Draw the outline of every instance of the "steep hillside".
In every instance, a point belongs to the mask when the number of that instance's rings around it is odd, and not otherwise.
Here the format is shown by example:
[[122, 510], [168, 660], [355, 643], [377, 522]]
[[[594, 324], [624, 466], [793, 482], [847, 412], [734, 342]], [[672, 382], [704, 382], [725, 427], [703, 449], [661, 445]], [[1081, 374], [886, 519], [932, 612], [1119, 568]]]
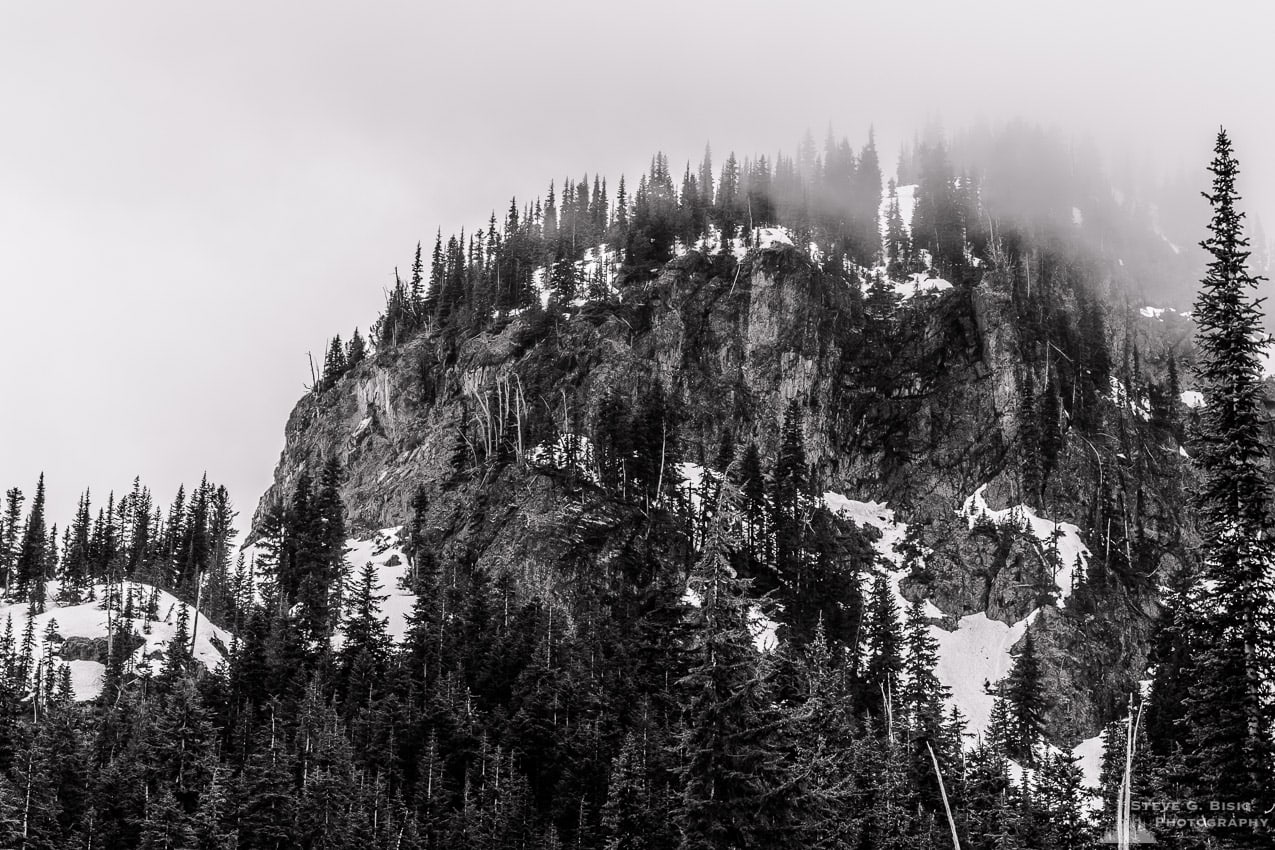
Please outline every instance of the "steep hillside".
[[[1027, 622], [1031, 620], [1049, 685], [1049, 734], [1061, 746], [1091, 738], [1120, 712], [1146, 671], [1149, 634], [1158, 610], [1156, 579], [1189, 558], [1191, 526], [1182, 508], [1183, 475], [1190, 475], [1176, 440], [1186, 409], [1175, 399], [1149, 406], [1164, 380], [1162, 368], [1127, 363], [1166, 338], [1156, 315], [1122, 317], [1119, 307], [1076, 306], [1104, 284], [1067, 269], [1050, 282], [1049, 255], [1029, 247], [1020, 263], [1002, 259], [965, 285], [888, 282], [883, 270], [829, 270], [817, 244], [798, 249], [783, 230], [770, 230], [729, 252], [706, 240], [647, 276], [621, 266], [609, 280], [607, 297], [504, 313], [477, 334], [435, 328], [367, 357], [331, 384], [302, 398], [290, 418], [275, 482], [258, 507], [257, 521], [285, 504], [301, 472], [336, 457], [345, 471], [340, 491], [353, 527], [362, 533], [411, 523], [418, 489], [428, 498], [423, 522], [438, 553], [464, 554], [493, 575], [511, 575], [527, 595], [547, 595], [571, 611], [580, 564], [604, 565], [624, 549], [633, 526], [618, 514], [590, 515], [605, 472], [590, 452], [563, 459], [562, 440], [601, 443], [608, 403], [637, 409], [653, 385], [666, 397], [680, 458], [707, 469], [721, 462], [719, 444], [756, 445], [762, 458], [776, 459], [786, 415], [798, 414], [813, 493], [827, 492], [829, 507], [880, 503], [880, 513], [840, 510], [852, 523], [887, 531], [876, 547], [902, 597], [928, 600], [942, 654], [940, 673], [977, 735], [983, 731], [991, 703], [984, 686], [1003, 677]], [[623, 501], [654, 525], [659, 562], [685, 579], [695, 541], [682, 532], [685, 506], [629, 491]], [[1096, 394], [1082, 377], [1084, 310], [1098, 310], [1126, 330], [1100, 340], [1126, 362]], [[1039, 439], [1037, 386], [1056, 394], [1060, 441], [1043, 490], [1024, 471]], [[1033, 274], [1055, 302], [1045, 325], [1024, 306]], [[665, 464], [670, 480], [687, 470]]]
[[0, 603], [0, 615], [5, 633], [21, 644], [30, 632], [33, 658], [39, 659], [36, 680], [57, 681], [66, 667], [75, 700], [93, 700], [101, 694], [113, 652], [120, 667], [128, 676], [157, 674], [165, 663], [174, 641], [179, 640], [185, 652], [210, 671], [226, 660], [232, 641], [231, 635], [165, 590], [134, 582], [93, 585], [86, 601], [76, 604], [59, 604], [57, 582], [49, 583], [41, 610], [32, 611], [32, 603]]

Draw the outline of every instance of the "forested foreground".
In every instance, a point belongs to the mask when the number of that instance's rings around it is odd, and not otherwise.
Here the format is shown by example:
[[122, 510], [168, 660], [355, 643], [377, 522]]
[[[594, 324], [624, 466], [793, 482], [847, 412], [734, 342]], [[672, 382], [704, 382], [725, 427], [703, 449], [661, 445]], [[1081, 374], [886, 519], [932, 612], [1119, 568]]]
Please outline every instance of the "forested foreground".
[[[582, 552], [592, 535], [626, 533], [627, 544], [603, 565], [580, 559], [563, 567], [573, 602], [568, 608], [477, 566], [477, 553], [441, 544], [423, 488], [400, 538], [414, 603], [402, 641], [392, 641], [380, 611], [386, 593], [373, 566], [348, 563], [338, 463], [299, 477], [286, 504], [266, 518], [252, 557], [233, 562], [230, 494], [205, 481], [161, 511], [141, 486], [93, 511], [88, 493], [62, 535], [46, 524], [42, 481], [29, 504], [11, 489], [0, 535], [9, 618], [0, 637], [0, 845], [27, 848], [435, 847], [440, 848], [1083, 848], [1129, 836], [1134, 799], [1224, 805], [1222, 824], [1151, 826], [1173, 847], [1269, 847], [1272, 788], [1272, 593], [1270, 447], [1261, 376], [1260, 312], [1253, 298], [1229, 141], [1221, 135], [1214, 162], [1208, 272], [1194, 311], [1203, 411], [1189, 445], [1204, 482], [1198, 501], [1204, 548], [1200, 569], [1176, 576], [1157, 628], [1148, 695], [1131, 694], [1127, 720], [1108, 726], [1101, 788], [1089, 792], [1072, 757], [1051, 744], [1045, 724], [1047, 689], [1029, 628], [1007, 678], [989, 685], [997, 699], [985, 733], [970, 735], [935, 674], [937, 649], [922, 600], [902, 611], [870, 531], [823, 508], [806, 462], [799, 409], [791, 407], [773, 459], [724, 438], [694, 508], [670, 473], [678, 446], [658, 383], [633, 410], [616, 406], [593, 431], [598, 480], [580, 477], [568, 458], [534, 460], [582, 505], [573, 527]], [[419, 260], [411, 282], [396, 288], [372, 338], [379, 347], [427, 329], [483, 325], [493, 311], [536, 309], [532, 272], [541, 256], [517, 257], [518, 209], [497, 253], [440, 243], [429, 283]], [[959, 244], [881, 246], [874, 202], [809, 227], [844, 227], [834, 263], [942, 264], [964, 286], [993, 243], [977, 243], [975, 219], [952, 218]], [[69, 670], [56, 656], [58, 611], [95, 604], [109, 612], [100, 693], [78, 701]], [[635, 236], [663, 191], [644, 184], [632, 218], [600, 219], [589, 241], [620, 225], [630, 270], [666, 260], [677, 234]], [[1076, 573], [1069, 606], [1084, 616], [1113, 615], [1098, 603], [1117, 581], [1098, 557], [1089, 576]], [[703, 221], [687, 223], [687, 243], [711, 224], [729, 235], [751, 208], [721, 182]], [[1037, 434], [1020, 472], [1032, 492], [1053, 469], [1052, 433]], [[138, 654], [134, 622], [174, 628], [162, 655]], [[367, 355], [361, 337], [348, 348], [334, 340], [324, 385]], [[210, 622], [230, 635], [216, 664], [194, 649]], [[571, 303], [577, 281], [565, 254], [548, 303]], [[667, 212], [694, 211], [695, 184], [672, 193]], [[1084, 390], [1077, 376], [1067, 426], [1083, 429]], [[564, 244], [557, 208], [530, 217], [554, 225], [554, 245]], [[188, 603], [166, 613], [154, 604], [160, 590]], [[1047, 381], [1044, 408], [1067, 397]], [[44, 635], [34, 633], [35, 615], [52, 615]], [[865, 149], [849, 173], [876, 162]], [[973, 186], [947, 175], [937, 187]], [[754, 199], [797, 197], [769, 190]]]
[[[948, 840], [944, 793], [970, 846], [1075, 846], [1091, 834], [1078, 768], [1042, 747], [1040, 678], [1029, 647], [1002, 688], [991, 732], [983, 741], [969, 741], [933, 673], [936, 650], [919, 603], [901, 617], [883, 576], [878, 577], [860, 615], [851, 605], [836, 628], [850, 639], [830, 639], [812, 602], [790, 599], [780, 651], [759, 653], [755, 638], [758, 603], [735, 544], [749, 499], [731, 481], [722, 481], [688, 593], [674, 575], [651, 575], [640, 560], [590, 583], [592, 618], [568, 623], [540, 602], [511, 604], [512, 589], [457, 560], [435, 560], [420, 528], [411, 529], [417, 601], [404, 643], [392, 646], [378, 613], [378, 592], [370, 565], [348, 581], [337, 650], [331, 649], [332, 620], [305, 587], [326, 565], [340, 571], [340, 517], [309, 506], [321, 500], [299, 495], [277, 539], [281, 549], [259, 562], [258, 599], [237, 600], [241, 628], [224, 664], [211, 672], [189, 655], [185, 611], [171, 649], [153, 670], [128, 664], [122, 631], [99, 699], [76, 704], [52, 657], [30, 657], [30, 635], [2, 639], [5, 714], [3, 817], [7, 840], [26, 847], [387, 846], [489, 847], [872, 846], [924, 846]], [[822, 552], [813, 540], [791, 555], [811, 567]], [[800, 639], [799, 611], [814, 625]]]

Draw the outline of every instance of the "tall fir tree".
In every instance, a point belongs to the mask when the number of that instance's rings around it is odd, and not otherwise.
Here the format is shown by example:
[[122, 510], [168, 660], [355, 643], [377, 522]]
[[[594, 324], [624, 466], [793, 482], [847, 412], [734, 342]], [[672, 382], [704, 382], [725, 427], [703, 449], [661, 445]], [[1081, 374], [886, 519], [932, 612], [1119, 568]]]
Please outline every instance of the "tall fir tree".
[[900, 677], [903, 670], [903, 639], [900, 628], [897, 605], [888, 574], [879, 569], [874, 576], [867, 613], [865, 636], [864, 704], [872, 714], [887, 718], [887, 723], [892, 723], [892, 716], [898, 702]]
[[45, 577], [47, 550], [47, 531], [45, 523], [45, 492], [44, 477], [41, 473], [24, 529], [15, 565], [15, 583], [17, 591], [24, 595], [30, 594], [38, 583], [42, 588]]
[[14, 487], [6, 491], [4, 514], [0, 518], [0, 593], [8, 594], [12, 582], [19, 553], [19, 542], [21, 538], [21, 510], [23, 499], [23, 494], [20, 488]]
[[935, 673], [938, 661], [938, 642], [930, 632], [930, 624], [925, 612], [925, 602], [919, 598], [909, 603], [904, 634], [907, 652], [903, 666], [904, 682], [900, 690], [900, 704], [906, 713], [908, 721], [913, 727], [927, 735], [936, 735], [944, 722], [943, 709], [944, 701], [950, 692], [938, 679]]
[[784, 417], [780, 444], [774, 470], [771, 491], [771, 523], [775, 544], [774, 575], [763, 570], [758, 572], [756, 583], [758, 592], [765, 593], [777, 589], [781, 584], [799, 581], [806, 555], [804, 549], [809, 503], [809, 470], [806, 461], [802, 411], [796, 401], [791, 400]]
[[[1197, 374], [1205, 400], [1199, 435], [1192, 453], [1204, 479], [1198, 502], [1204, 566], [1191, 603], [1200, 609], [1190, 666], [1183, 671], [1191, 693], [1186, 701], [1187, 762], [1203, 791], [1221, 800], [1254, 802], [1264, 811], [1275, 805], [1275, 752], [1271, 740], [1275, 708], [1268, 689], [1275, 678], [1275, 542], [1272, 538], [1271, 452], [1261, 370], [1263, 340], [1261, 302], [1252, 295], [1261, 280], [1248, 271], [1249, 250], [1236, 185], [1238, 166], [1225, 130], [1218, 134], [1211, 166], [1212, 190], [1204, 195], [1213, 209], [1208, 238], [1201, 243], [1211, 258], [1192, 315], [1197, 327]], [[1238, 846], [1269, 846], [1270, 835], [1241, 830], [1220, 836]]]
[[1034, 637], [1029, 625], [1024, 634], [1021, 648], [1002, 687], [1008, 711], [1010, 739], [1007, 754], [1025, 764], [1036, 764], [1039, 744], [1043, 741], [1044, 727], [1045, 697], [1040, 665], [1036, 654]]

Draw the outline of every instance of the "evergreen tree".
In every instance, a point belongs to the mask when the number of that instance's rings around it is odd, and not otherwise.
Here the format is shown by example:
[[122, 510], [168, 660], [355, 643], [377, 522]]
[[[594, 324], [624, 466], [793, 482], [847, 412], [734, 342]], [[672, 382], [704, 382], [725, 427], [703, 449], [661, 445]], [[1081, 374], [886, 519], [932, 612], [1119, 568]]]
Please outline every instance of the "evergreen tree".
[[1007, 754], [1023, 763], [1032, 765], [1036, 763], [1038, 746], [1043, 740], [1045, 701], [1041, 670], [1036, 655], [1033, 635], [1030, 626], [1025, 631], [1020, 651], [1002, 687], [1003, 694], [1007, 706], [1010, 738], [1008, 742]]
[[868, 140], [859, 156], [853, 179], [854, 189], [852, 197], [854, 205], [851, 215], [851, 223], [854, 230], [854, 238], [851, 256], [857, 258], [862, 265], [872, 265], [882, 252], [882, 241], [879, 220], [879, 211], [882, 195], [882, 177], [876, 148], [874, 131], [870, 130]]
[[234, 850], [236, 843], [236, 834], [228, 823], [229, 808], [230, 804], [226, 788], [218, 770], [214, 770], [200, 798], [199, 805], [192, 817], [190, 826], [193, 836], [195, 850]]
[[1037, 412], [1037, 403], [1034, 378], [1032, 369], [1029, 364], [1024, 370], [1019, 395], [1018, 443], [1021, 468], [1021, 484], [1024, 500], [1029, 504], [1040, 504], [1043, 488], [1043, 478], [1041, 450], [1040, 422]]
[[[1275, 554], [1272, 550], [1272, 488], [1269, 468], [1270, 448], [1261, 369], [1262, 343], [1260, 302], [1251, 295], [1260, 281], [1247, 271], [1248, 249], [1235, 183], [1238, 169], [1226, 131], [1219, 131], [1212, 164], [1213, 190], [1205, 195], [1213, 209], [1209, 236], [1201, 245], [1212, 257], [1192, 314], [1197, 326], [1197, 373], [1205, 399], [1201, 432], [1192, 454], [1205, 480], [1199, 496], [1199, 514], [1204, 547], [1203, 570], [1194, 602], [1202, 610], [1190, 666], [1184, 673], [1191, 689], [1187, 701], [1188, 761], [1202, 791], [1220, 800], [1254, 800], [1263, 811], [1274, 805], [1272, 728], [1275, 710], [1267, 689], [1275, 677]], [[1237, 846], [1260, 846], [1270, 839], [1245, 830], [1222, 831]]]
[[759, 570], [756, 581], [756, 589], [761, 593], [768, 593], [781, 585], [798, 581], [805, 562], [805, 534], [809, 496], [809, 471], [806, 462], [802, 412], [794, 399], [789, 403], [784, 419], [781, 441], [775, 465], [771, 495], [771, 522], [775, 543], [775, 575]]
[[330, 341], [326, 355], [320, 385], [320, 390], [325, 391], [332, 388], [344, 374], [347, 368], [346, 353], [338, 334]]
[[446, 272], [441, 235], [441, 228], [436, 232], [436, 241], [431, 254], [430, 274], [426, 292], [422, 301], [422, 309], [425, 316], [435, 317], [438, 313], [446, 276]]
[[797, 570], [786, 576], [778, 595], [782, 610], [782, 637], [802, 645], [812, 639], [818, 626], [837, 649], [854, 646], [862, 616], [861, 572], [871, 567], [875, 553], [863, 535], [833, 514], [825, 505], [819, 504], [811, 514], [805, 540], [805, 550], [797, 563]]
[[356, 326], [346, 347], [345, 358], [347, 371], [353, 369], [366, 358], [366, 342]]
[[1040, 397], [1039, 408], [1040, 423], [1039, 428], [1039, 463], [1042, 489], [1048, 485], [1050, 477], [1056, 468], [1065, 445], [1065, 438], [1062, 426], [1062, 409], [1056, 369], [1050, 369], [1046, 384]]
[[796, 810], [790, 846], [849, 848], [860, 845], [864, 814], [856, 784], [861, 777], [866, 737], [857, 726], [851, 690], [853, 673], [848, 653], [840, 652], [828, 641], [820, 626], [793, 663], [794, 694], [785, 710], [784, 731], [790, 741], [791, 756], [786, 761], [786, 782], [793, 790]]
[[629, 425], [628, 409], [624, 399], [615, 388], [610, 388], [598, 403], [593, 438], [595, 457], [598, 466], [600, 483], [604, 488], [624, 494], [627, 489], [631, 470], [633, 433]]
[[347, 710], [352, 711], [370, 701], [373, 690], [381, 685], [386, 675], [390, 645], [385, 622], [380, 616], [380, 603], [385, 597], [377, 593], [380, 589], [375, 565], [370, 560], [361, 568], [358, 580], [349, 596], [344, 624], [344, 641], [338, 657], [338, 672], [345, 687]]
[[888, 185], [888, 195], [885, 234], [885, 252], [888, 273], [895, 278], [901, 277], [910, 269], [911, 259], [911, 247], [910, 238], [901, 214], [895, 181], [891, 179]]
[[925, 602], [918, 598], [909, 604], [905, 628], [906, 658], [903, 665], [904, 682], [900, 690], [900, 704], [913, 727], [927, 736], [937, 737], [943, 722], [943, 703], [950, 692], [937, 678], [935, 671], [938, 661], [938, 642], [930, 632], [930, 623], [925, 614]]
[[15, 565], [15, 584], [17, 592], [24, 596], [30, 594], [37, 584], [42, 588], [46, 573], [47, 545], [47, 531], [44, 512], [45, 504], [44, 477], [41, 473], [24, 529]]
[[279, 850], [294, 846], [293, 820], [297, 802], [295, 783], [295, 755], [287, 747], [279, 728], [276, 705], [273, 705], [257, 738], [249, 758], [239, 778], [234, 801], [240, 832], [240, 847], [262, 850]]
[[288, 600], [298, 605], [297, 624], [300, 636], [317, 649], [331, 633], [339, 616], [342, 585], [346, 570], [345, 557], [345, 527], [344, 510], [339, 491], [342, 478], [342, 470], [338, 459], [334, 456], [324, 463], [319, 480], [312, 484], [304, 474], [299, 481], [288, 520], [289, 531], [287, 545], [291, 562], [282, 588], [288, 595]]
[[767, 496], [767, 483], [762, 470], [760, 453], [755, 443], [749, 442], [742, 455], [737, 475], [742, 497], [745, 547], [742, 559], [745, 577], [756, 581], [759, 575], [773, 575], [773, 567], [770, 563], [769, 546], [769, 506]]
[[86, 590], [92, 579], [92, 570], [90, 546], [91, 518], [89, 492], [86, 490], [79, 500], [75, 516], [67, 534], [66, 544], [63, 548], [63, 566], [58, 600], [70, 604], [75, 604], [81, 601]]
[[775, 749], [781, 743], [772, 695], [752, 641], [746, 583], [734, 576], [729, 564], [731, 528], [738, 522], [738, 494], [733, 485], [725, 484], [691, 586], [700, 599], [697, 634], [693, 645], [697, 663], [681, 683], [689, 699], [681, 745], [684, 755], [682, 774], [683, 796], [679, 814], [683, 850], [717, 849], [759, 846], [780, 839], [788, 822], [788, 805], [780, 785], [779, 762]]
[[412, 307], [415, 313], [419, 314], [423, 308], [425, 292], [424, 269], [422, 255], [422, 244], [418, 241], [413, 262], [409, 293]]
[[14, 486], [6, 492], [4, 515], [0, 517], [0, 592], [7, 596], [15, 576], [15, 568], [20, 551], [19, 544], [21, 537], [21, 507], [23, 500], [22, 490]]
[[208, 499], [207, 519], [208, 535], [208, 548], [207, 565], [202, 587], [198, 591], [199, 610], [216, 623], [224, 624], [234, 617], [236, 601], [234, 595], [231, 561], [234, 538], [237, 531], [232, 525], [236, 514], [231, 503], [227, 489], [220, 485], [211, 489]]
[[[15, 755], [12, 773], [12, 785], [17, 789], [16, 811], [11, 816], [19, 822], [20, 831], [13, 846], [25, 850], [54, 850], [59, 847], [63, 836], [59, 821], [63, 813], [58, 797], [56, 780], [39, 736], [29, 734], [27, 742]], [[0, 800], [0, 817], [3, 817], [4, 802]]]
[[650, 835], [657, 827], [657, 813], [652, 810], [647, 783], [644, 739], [631, 732], [626, 736], [623, 746], [613, 762], [606, 803], [602, 810], [602, 826], [605, 839], [605, 850], [639, 850], [648, 846]]
[[676, 418], [666, 396], [661, 382], [658, 378], [653, 378], [641, 398], [633, 416], [630, 440], [633, 459], [629, 468], [635, 484], [640, 486], [644, 504], [649, 506], [657, 503], [663, 495], [675, 486], [676, 468], [680, 458]]
[[899, 694], [899, 681], [903, 668], [903, 641], [898, 620], [898, 610], [888, 574], [879, 570], [874, 577], [867, 613], [865, 640], [866, 658], [863, 701], [871, 714], [886, 717], [893, 714]]

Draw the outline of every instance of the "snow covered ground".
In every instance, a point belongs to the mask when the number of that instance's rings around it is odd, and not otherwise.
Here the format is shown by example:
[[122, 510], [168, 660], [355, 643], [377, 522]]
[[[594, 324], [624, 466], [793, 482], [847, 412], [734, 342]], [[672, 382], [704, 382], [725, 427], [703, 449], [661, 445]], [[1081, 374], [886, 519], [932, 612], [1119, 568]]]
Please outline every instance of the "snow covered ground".
[[1084, 785], [1091, 788], [1098, 788], [1100, 784], [1100, 775], [1104, 748], [1101, 734], [1080, 742], [1073, 750], [1073, 754], [1079, 758], [1078, 766], [1082, 769]]
[[[375, 564], [382, 611], [390, 638], [400, 642], [407, 631], [407, 619], [416, 598], [400, 586], [408, 564], [399, 541], [400, 527], [384, 529], [369, 539], [349, 539], [346, 558], [353, 578], [367, 561]], [[145, 584], [129, 582], [115, 588], [116, 594], [132, 594], [135, 615], [131, 620], [132, 632], [145, 642], [131, 656], [130, 665], [134, 670], [145, 661], [156, 673], [176, 632], [181, 603], [170, 593]], [[45, 612], [34, 614], [35, 658], [42, 656], [44, 633], [50, 621], [56, 621], [55, 633], [63, 639], [72, 638], [105, 639], [108, 635], [108, 615], [113, 624], [120, 615], [117, 605], [109, 614], [101, 604], [107, 588], [101, 584], [93, 586], [93, 600], [75, 605], [58, 605], [56, 601], [57, 585], [51, 582]], [[232, 642], [231, 634], [188, 607], [188, 629], [193, 633], [192, 656], [212, 671], [222, 662]], [[70, 668], [73, 689], [78, 700], [94, 699], [101, 691], [105, 666], [94, 660], [59, 661]], [[0, 603], [0, 629], [10, 619], [16, 640], [24, 631], [30, 607], [27, 603]], [[245, 557], [255, 556], [255, 547], [246, 548]], [[153, 601], [153, 619], [144, 613]], [[340, 634], [333, 643], [340, 644]]]
[[762, 227], [755, 230], [754, 246], [760, 250], [772, 249], [776, 246], [794, 246], [789, 230], [781, 227]]
[[1190, 320], [1192, 315], [1188, 312], [1180, 312], [1176, 309], [1171, 307], [1159, 307], [1147, 305], [1140, 308], [1138, 312], [1143, 318], [1152, 319], [1163, 323], [1165, 320], [1165, 315], [1175, 316]]
[[[368, 563], [374, 564], [379, 590], [376, 595], [385, 597], [380, 601], [381, 617], [386, 623], [387, 632], [393, 641], [401, 642], [407, 631], [407, 619], [416, 601], [417, 596], [402, 587], [402, 581], [408, 574], [407, 558], [402, 549], [401, 538], [402, 526], [397, 526], [380, 530], [371, 539], [347, 539], [346, 563], [350, 566], [351, 581], [357, 581], [363, 567]], [[333, 639], [334, 645], [339, 646], [343, 637], [339, 632]]]
[[1010, 649], [1023, 635], [1034, 614], [1011, 626], [987, 617], [983, 612], [962, 617], [956, 630], [950, 631], [931, 626], [931, 632], [939, 645], [939, 658], [935, 675], [952, 693], [949, 704], [958, 706], [967, 719], [968, 731], [975, 736], [983, 735], [987, 728], [994, 700], [986, 691], [985, 685], [996, 683], [1010, 672], [1013, 660]]
[[823, 494], [824, 504], [835, 514], [852, 521], [857, 525], [874, 527], [882, 534], [876, 545], [879, 555], [895, 565], [901, 564], [902, 556], [897, 549], [906, 537], [907, 525], [896, 521], [894, 511], [884, 502], [852, 500], [839, 493], [828, 491]]
[[[976, 737], [985, 731], [993, 699], [984, 692], [984, 682], [994, 683], [1005, 676], [1012, 665], [1011, 646], [1022, 636], [1030, 617], [1012, 626], [992, 620], [981, 613], [962, 618], [953, 632], [932, 624], [929, 630], [939, 645], [939, 660], [935, 676], [952, 692], [947, 704], [958, 706], [968, 721], [968, 731]], [[900, 611], [907, 603], [898, 591], [898, 582], [909, 572], [902, 565], [903, 558], [898, 548], [907, 535], [907, 524], [896, 521], [894, 512], [883, 502], [853, 500], [831, 491], [824, 494], [824, 502], [833, 512], [862, 526], [870, 526], [879, 530], [882, 537], [874, 544], [883, 562], [893, 566], [889, 573]], [[932, 603], [927, 601], [927, 616], [938, 619], [945, 614]]]
[[[994, 699], [985, 688], [1007, 676], [1013, 664], [1012, 650], [1040, 609], [1012, 625], [989, 619], [984, 612], [962, 617], [952, 631], [931, 624], [930, 630], [939, 647], [936, 678], [952, 692], [947, 704], [958, 706], [967, 720], [967, 731], [976, 739], [986, 732]], [[972, 524], [981, 516], [998, 524], [1014, 522], [1029, 530], [1045, 550], [1056, 546], [1062, 566], [1057, 577], [1060, 588], [1058, 605], [1063, 605], [1071, 585], [1071, 571], [1078, 560], [1083, 568], [1090, 553], [1074, 524], [1049, 520], [1025, 505], [993, 510], [987, 503], [983, 486], [963, 502], [961, 512]], [[907, 534], [907, 524], [897, 521], [893, 510], [883, 502], [854, 500], [832, 491], [823, 494], [824, 503], [835, 513], [862, 526], [870, 526], [882, 532], [875, 548], [885, 564], [894, 565], [889, 574], [900, 606], [907, 604], [898, 593], [898, 581], [906, 574], [899, 549]], [[1088, 785], [1096, 785], [1102, 747], [1090, 739], [1076, 747]], [[936, 619], [944, 614], [930, 601], [926, 615]]]
[[953, 288], [952, 284], [947, 280], [925, 273], [913, 273], [904, 281], [892, 281], [894, 291], [905, 301], [918, 295], [939, 292]]
[[[133, 653], [130, 663], [135, 668], [145, 661], [157, 673], [169, 644], [175, 635], [181, 603], [171, 594], [145, 584], [128, 582], [114, 587], [116, 594], [132, 594], [135, 615], [130, 622], [133, 633], [145, 642]], [[51, 620], [56, 622], [55, 631], [63, 640], [74, 637], [93, 638], [108, 638], [108, 615], [113, 625], [121, 614], [117, 609], [108, 613], [101, 603], [108, 589], [105, 584], [93, 586], [94, 600], [75, 605], [60, 606], [56, 603], [57, 583], [50, 583], [45, 612], [34, 614], [35, 658], [39, 659], [43, 653], [44, 634]], [[192, 656], [212, 670], [224, 659], [223, 650], [230, 646], [231, 635], [188, 608], [188, 629], [193, 633]], [[76, 700], [94, 699], [101, 691], [104, 665], [94, 660], [75, 660], [61, 663], [69, 665]], [[29, 603], [0, 604], [0, 620], [11, 620], [15, 637], [21, 637], [30, 613]], [[154, 618], [147, 617], [145, 611], [154, 600]]]

